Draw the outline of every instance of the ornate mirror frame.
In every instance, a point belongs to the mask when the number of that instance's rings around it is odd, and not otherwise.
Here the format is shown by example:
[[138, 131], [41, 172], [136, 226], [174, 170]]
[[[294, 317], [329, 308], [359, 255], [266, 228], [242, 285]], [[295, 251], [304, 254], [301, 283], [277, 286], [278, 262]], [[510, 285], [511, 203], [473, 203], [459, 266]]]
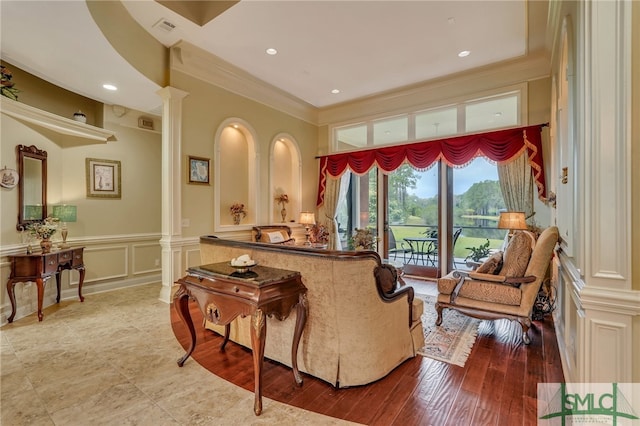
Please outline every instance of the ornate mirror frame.
[[[17, 228], [20, 232], [25, 229], [27, 225], [34, 222], [44, 220], [47, 216], [47, 152], [32, 146], [17, 145], [16, 149], [18, 158], [18, 171], [19, 175], [18, 188], [18, 219]], [[40, 176], [37, 176], [37, 163], [40, 162]], [[43, 208], [38, 209], [38, 204], [29, 204], [30, 209], [27, 208], [27, 203], [34, 203], [39, 201], [39, 205]], [[36, 161], [30, 166], [24, 162]], [[37, 194], [38, 185], [40, 189], [41, 194]], [[27, 210], [31, 212], [27, 216]], [[35, 188], [36, 193], [32, 193]]]

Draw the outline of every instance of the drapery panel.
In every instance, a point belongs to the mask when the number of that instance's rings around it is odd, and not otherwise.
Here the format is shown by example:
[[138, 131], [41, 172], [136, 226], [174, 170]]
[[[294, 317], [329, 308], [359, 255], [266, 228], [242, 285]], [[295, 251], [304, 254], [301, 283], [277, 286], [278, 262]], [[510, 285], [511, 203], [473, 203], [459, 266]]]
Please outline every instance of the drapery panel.
[[500, 164], [510, 161], [526, 150], [535, 183], [538, 189], [538, 195], [541, 200], [546, 201], [546, 190], [542, 152], [541, 129], [547, 124], [543, 124], [471, 135], [467, 135], [422, 142], [377, 148], [353, 152], [328, 155], [320, 157], [320, 170], [317, 206], [323, 205], [326, 186], [326, 176], [339, 177], [347, 168], [360, 175], [367, 172], [376, 165], [386, 173], [392, 172], [406, 162], [419, 169], [429, 168], [435, 162], [441, 160], [451, 167], [462, 167], [478, 156], [483, 156]]

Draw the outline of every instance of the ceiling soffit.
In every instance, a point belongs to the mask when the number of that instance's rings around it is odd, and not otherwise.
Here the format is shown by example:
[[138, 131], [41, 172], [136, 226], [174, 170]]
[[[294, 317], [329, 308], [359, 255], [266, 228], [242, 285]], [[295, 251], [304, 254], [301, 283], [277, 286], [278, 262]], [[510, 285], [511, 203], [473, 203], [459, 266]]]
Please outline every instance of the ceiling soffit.
[[166, 0], [154, 0], [158, 3], [164, 6], [194, 23], [202, 27], [234, 5], [240, 1], [207, 1], [199, 0], [195, 1], [185, 0], [176, 1]]

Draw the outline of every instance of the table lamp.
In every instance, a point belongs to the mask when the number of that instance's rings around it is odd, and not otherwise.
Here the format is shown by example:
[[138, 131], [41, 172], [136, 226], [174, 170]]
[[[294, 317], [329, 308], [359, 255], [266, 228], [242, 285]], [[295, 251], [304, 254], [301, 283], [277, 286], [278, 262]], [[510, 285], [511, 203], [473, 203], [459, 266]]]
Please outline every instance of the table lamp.
[[58, 205], [53, 207], [53, 217], [58, 218], [62, 224], [61, 233], [63, 240], [61, 247], [67, 249], [68, 245], [66, 241], [68, 233], [67, 224], [69, 222], [76, 222], [77, 218], [77, 207], [72, 205]]
[[527, 226], [524, 212], [506, 211], [508, 212], [501, 212], [500, 215], [498, 225], [498, 229], [508, 229], [509, 231], [508, 235], [510, 239], [515, 230], [526, 230]]
[[299, 223], [305, 226], [305, 232], [306, 240], [305, 245], [311, 245], [310, 238], [310, 225], [315, 224], [315, 214], [312, 212], [301, 212], [300, 214]]

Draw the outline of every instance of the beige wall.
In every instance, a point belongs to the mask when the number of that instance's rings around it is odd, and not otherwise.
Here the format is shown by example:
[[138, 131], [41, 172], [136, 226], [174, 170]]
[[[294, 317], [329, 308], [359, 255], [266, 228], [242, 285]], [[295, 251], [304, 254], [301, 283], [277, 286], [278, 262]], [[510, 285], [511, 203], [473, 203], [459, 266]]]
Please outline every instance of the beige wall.
[[[254, 130], [256, 137], [255, 143], [258, 155], [259, 179], [258, 192], [260, 199], [260, 206], [247, 205], [248, 210], [258, 208], [258, 223], [266, 224], [270, 215], [270, 198], [275, 195], [269, 184], [270, 156], [270, 144], [275, 136], [284, 132], [296, 140], [301, 151], [302, 165], [302, 209], [314, 210], [318, 176], [316, 155], [318, 134], [316, 126], [249, 99], [242, 97], [216, 86], [177, 71], [173, 71], [171, 77], [171, 86], [190, 93], [183, 102], [182, 137], [182, 153], [186, 160], [188, 155], [210, 158], [212, 166], [212, 179], [215, 174], [213, 167], [215, 156], [214, 147], [215, 137], [221, 124], [227, 119], [236, 118], [241, 120]], [[183, 229], [183, 237], [213, 234], [215, 215], [222, 214], [228, 219], [227, 207], [221, 206], [221, 212], [214, 211], [214, 193], [217, 183], [212, 180], [212, 186], [188, 185], [185, 173], [182, 190], [183, 204], [182, 218], [189, 220], [190, 226]], [[229, 188], [243, 183], [221, 176], [219, 184]]]
[[[49, 206], [61, 203], [77, 205], [77, 222], [68, 224], [69, 234], [68, 240], [72, 246], [85, 246], [86, 273], [83, 294], [125, 286], [159, 281], [160, 272], [161, 194], [161, 133], [131, 127], [128, 122], [137, 122], [138, 112], [129, 110], [120, 120], [109, 114], [102, 115], [102, 105], [95, 108], [101, 112], [96, 121], [105, 122], [105, 127], [114, 132], [118, 141], [103, 143], [63, 135], [32, 124], [26, 124], [5, 114], [0, 114], [0, 164], [17, 170], [16, 145], [34, 145], [48, 153], [47, 199]], [[26, 245], [20, 232], [16, 230], [18, 206], [18, 187], [12, 189], [0, 188], [0, 282], [5, 283], [9, 276], [10, 260], [7, 255], [25, 253]], [[10, 67], [20, 82], [20, 103], [33, 100], [36, 107], [60, 115], [62, 110], [74, 112], [84, 99]], [[86, 157], [121, 161], [122, 199], [95, 199], [86, 197]], [[16, 289], [18, 318], [36, 311], [35, 284], [17, 284]], [[62, 288], [63, 298], [76, 298], [78, 273], [63, 273]], [[0, 294], [1, 322], [9, 315], [10, 309], [7, 293], [4, 289]], [[56, 285], [49, 285], [45, 293], [45, 306], [54, 303]], [[58, 232], [52, 240], [59, 243], [60, 237]], [[2, 102], [13, 102], [4, 98]]]

